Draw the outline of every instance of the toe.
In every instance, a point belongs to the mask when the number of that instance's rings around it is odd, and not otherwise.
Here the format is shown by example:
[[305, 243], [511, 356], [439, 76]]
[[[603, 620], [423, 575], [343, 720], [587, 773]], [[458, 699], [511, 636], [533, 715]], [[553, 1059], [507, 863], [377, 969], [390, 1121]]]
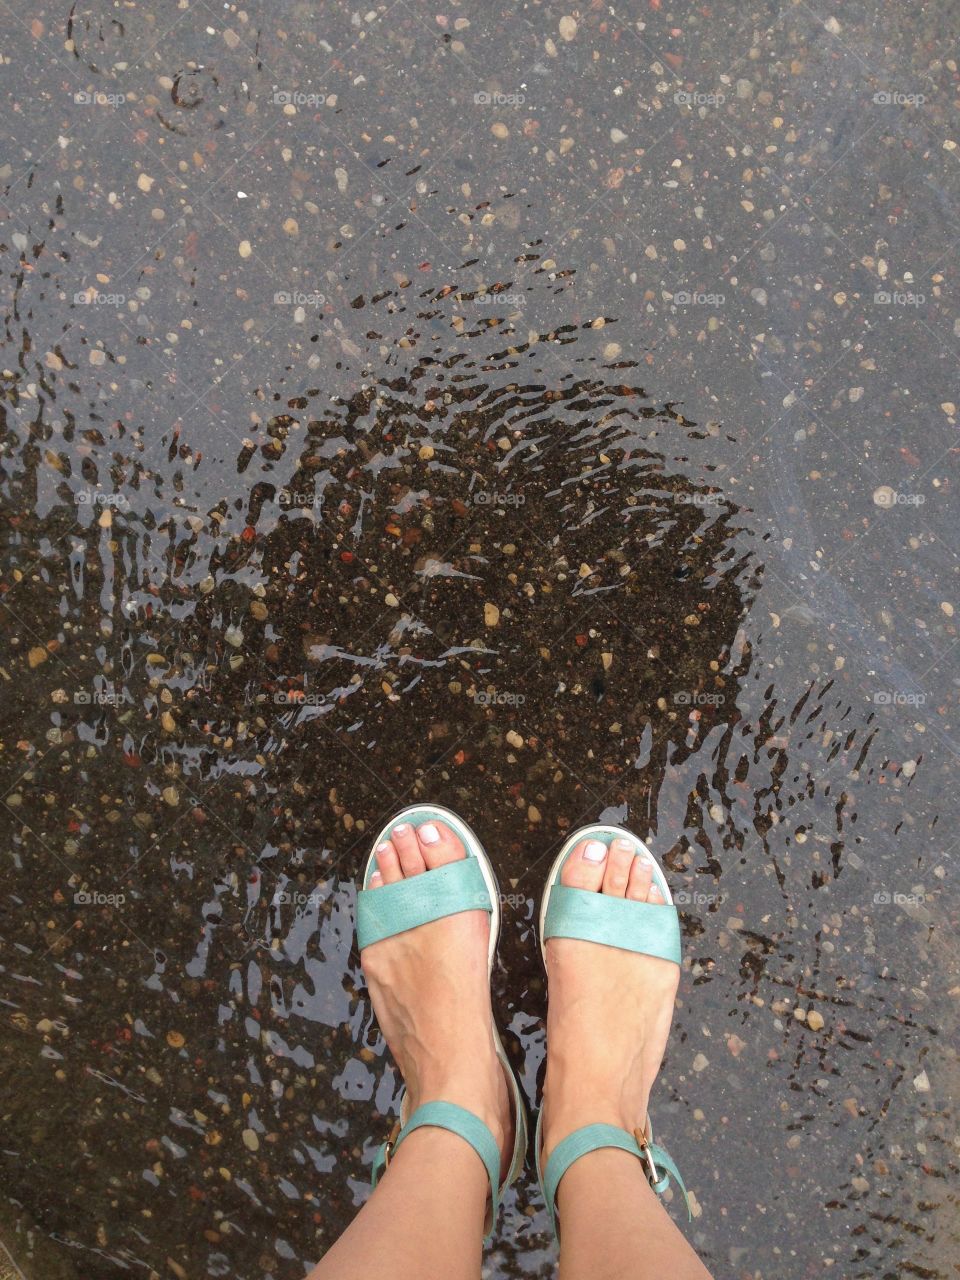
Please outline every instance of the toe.
[[625, 896], [632, 866], [636, 855], [639, 850], [636, 842], [626, 837], [617, 837], [611, 844], [603, 879], [603, 892], [608, 895], [621, 898]]
[[[397, 850], [391, 841], [385, 841], [378, 845], [376, 851], [376, 859], [382, 883], [386, 884], [398, 882], [404, 878]], [[376, 886], [371, 884], [371, 888]]]
[[630, 899], [642, 902], [648, 901], [653, 875], [652, 862], [642, 854], [634, 858], [630, 872], [626, 896]]
[[608, 852], [606, 844], [598, 840], [584, 840], [575, 845], [563, 866], [560, 878], [561, 883], [567, 886], [597, 892], [601, 889]]
[[466, 857], [465, 846], [453, 830], [439, 819], [421, 824], [416, 833], [422, 858], [427, 868], [432, 869]]
[[404, 877], [409, 877], [422, 873], [427, 869], [422, 855], [416, 832], [411, 824], [405, 822], [394, 827], [391, 833], [391, 840], [397, 850]]

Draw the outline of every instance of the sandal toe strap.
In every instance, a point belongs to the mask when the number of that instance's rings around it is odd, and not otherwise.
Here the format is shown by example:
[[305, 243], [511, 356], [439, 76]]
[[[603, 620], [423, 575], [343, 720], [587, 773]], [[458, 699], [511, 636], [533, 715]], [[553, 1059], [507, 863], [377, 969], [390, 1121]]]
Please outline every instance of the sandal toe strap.
[[361, 889], [358, 895], [357, 920], [358, 944], [361, 950], [373, 943], [444, 917], [466, 911], [479, 909], [492, 913], [494, 908], [490, 890], [481, 870], [478, 857], [468, 856], [416, 876], [372, 889]]

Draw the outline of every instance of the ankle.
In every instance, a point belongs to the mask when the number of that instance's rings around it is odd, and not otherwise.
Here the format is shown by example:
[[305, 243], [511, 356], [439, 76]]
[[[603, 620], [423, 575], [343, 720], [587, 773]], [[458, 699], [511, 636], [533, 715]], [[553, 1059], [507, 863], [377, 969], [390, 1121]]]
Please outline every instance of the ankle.
[[493, 1133], [501, 1148], [506, 1137], [509, 1108], [509, 1097], [501, 1065], [491, 1044], [488, 1051], [482, 1051], [455, 1063], [445, 1064], [441, 1071], [429, 1074], [419, 1081], [416, 1093], [416, 1106], [436, 1101], [449, 1102], [463, 1107], [479, 1117]]
[[543, 1096], [543, 1154], [548, 1155], [558, 1143], [578, 1129], [590, 1124], [608, 1124], [631, 1133], [646, 1122], [649, 1088], [630, 1088], [627, 1081], [601, 1081], [586, 1075], [572, 1081], [554, 1077], [548, 1067]]

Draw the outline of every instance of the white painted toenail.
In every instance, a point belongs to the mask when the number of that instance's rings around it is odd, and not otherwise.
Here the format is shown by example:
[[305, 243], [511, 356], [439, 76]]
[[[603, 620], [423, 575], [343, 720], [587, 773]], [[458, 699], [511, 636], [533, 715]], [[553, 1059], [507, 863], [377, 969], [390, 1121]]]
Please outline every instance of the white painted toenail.
[[433, 823], [428, 823], [423, 825], [417, 830], [420, 837], [425, 843], [432, 844], [440, 841], [441, 837], [440, 833], [437, 827]]
[[582, 855], [585, 860], [597, 863], [604, 861], [607, 855], [607, 846], [602, 842], [596, 840], [592, 840], [587, 843]]
[[405, 823], [401, 823], [394, 828], [394, 832], [398, 834], [404, 834], [410, 829], [409, 824]]
[[629, 850], [633, 851], [635, 848], [635, 844], [631, 839], [624, 837], [618, 837], [614, 842], [617, 848], [623, 850]]
[[382, 876], [379, 871], [375, 871], [371, 876], [369, 884], [372, 886], [382, 881]]
[[384, 841], [379, 844], [376, 848], [376, 852], [379, 853], [389, 851], [390, 847], [389, 842]]

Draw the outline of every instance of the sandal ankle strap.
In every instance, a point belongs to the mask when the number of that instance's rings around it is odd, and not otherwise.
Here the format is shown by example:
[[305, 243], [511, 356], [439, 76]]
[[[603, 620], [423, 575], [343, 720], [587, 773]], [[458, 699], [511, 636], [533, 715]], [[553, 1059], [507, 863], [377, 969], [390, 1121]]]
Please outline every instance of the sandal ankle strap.
[[404, 1138], [417, 1129], [423, 1127], [438, 1127], [452, 1132], [468, 1143], [480, 1158], [486, 1169], [491, 1188], [492, 1204], [492, 1222], [496, 1223], [499, 1200], [499, 1178], [501, 1158], [498, 1145], [490, 1129], [479, 1117], [459, 1105], [442, 1101], [427, 1102], [417, 1108], [404, 1124], [395, 1126], [394, 1134], [379, 1148], [374, 1159], [370, 1185], [375, 1186]]
[[[613, 1125], [602, 1123], [585, 1125], [571, 1133], [554, 1148], [541, 1175], [541, 1186], [547, 1205], [554, 1233], [558, 1235], [556, 1208], [556, 1195], [561, 1180], [572, 1164], [585, 1155], [599, 1149], [612, 1148], [623, 1150], [641, 1159], [647, 1179], [655, 1193], [662, 1194], [674, 1178], [683, 1196], [689, 1218], [692, 1219], [691, 1205], [685, 1185], [674, 1161], [662, 1147], [648, 1140], [639, 1128], [632, 1133]], [[540, 1126], [538, 1122], [537, 1146], [539, 1171], [539, 1138]]]

